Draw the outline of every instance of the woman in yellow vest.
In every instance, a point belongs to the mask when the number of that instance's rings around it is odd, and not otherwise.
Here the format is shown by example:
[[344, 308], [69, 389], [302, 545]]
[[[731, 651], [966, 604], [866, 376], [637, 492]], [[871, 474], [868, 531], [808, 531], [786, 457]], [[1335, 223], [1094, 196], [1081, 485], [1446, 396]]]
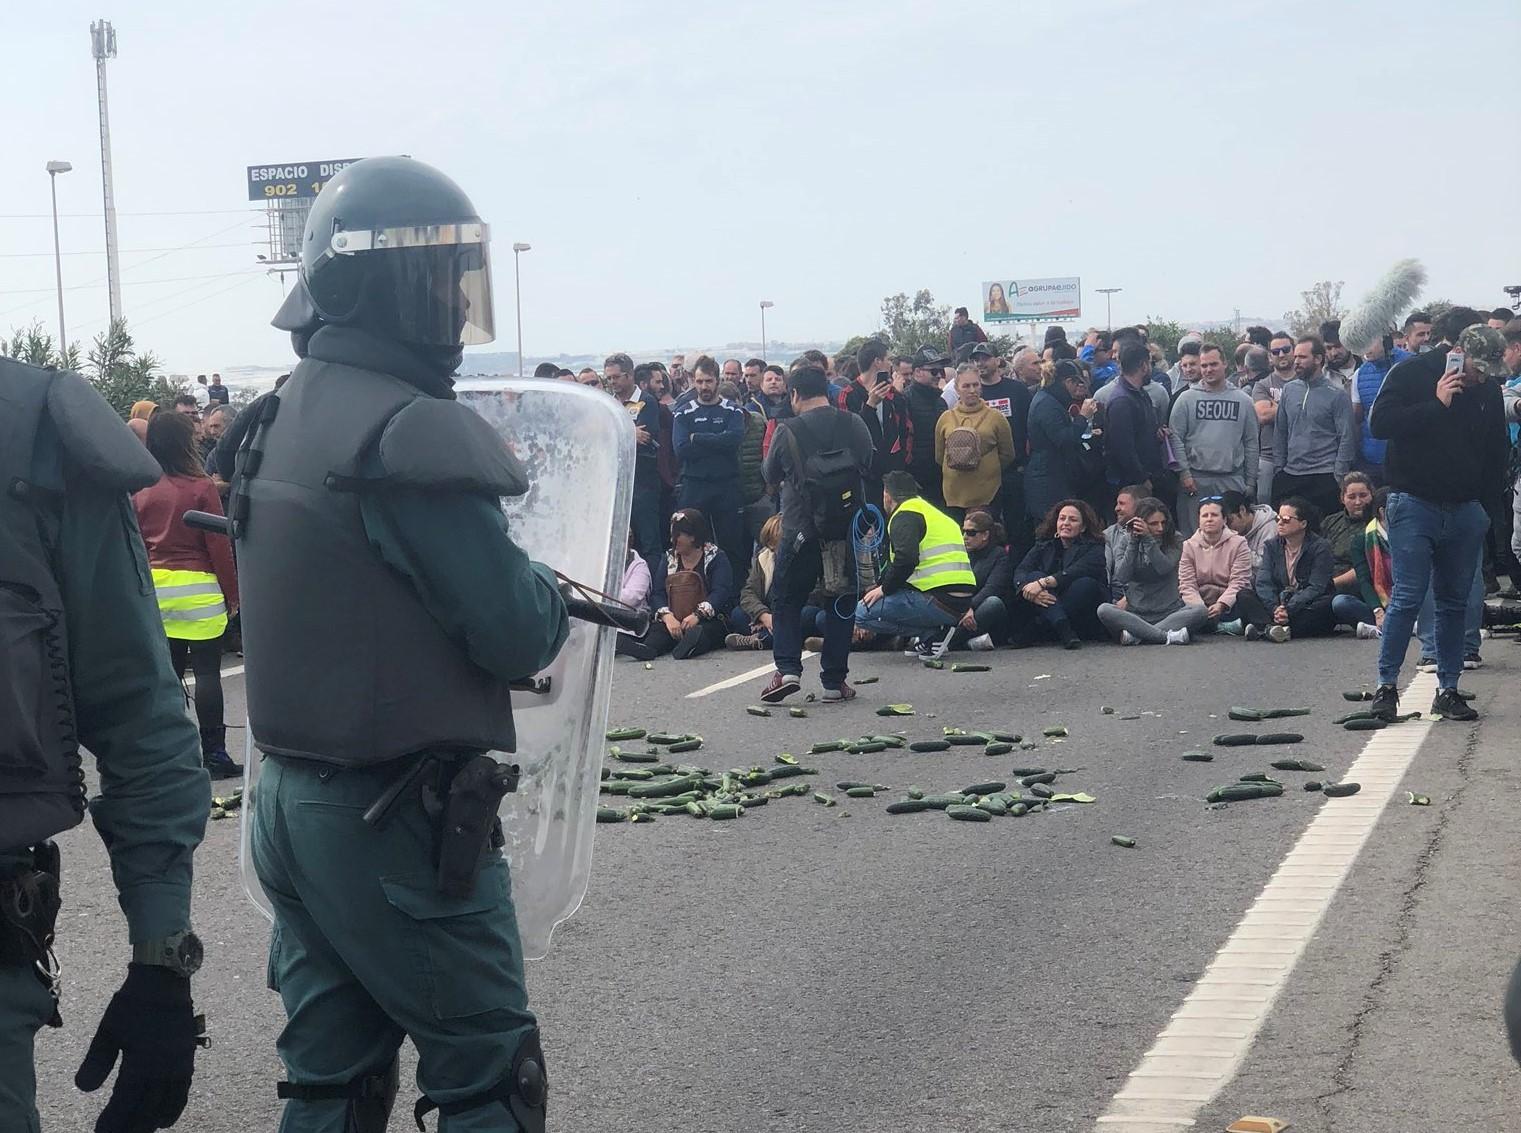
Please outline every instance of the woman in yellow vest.
[[915, 638], [912, 655], [934, 658], [944, 651], [950, 633], [970, 606], [977, 585], [959, 523], [924, 499], [917, 481], [909, 473], [897, 471], [884, 475], [884, 504], [888, 514], [889, 559], [877, 585], [863, 596], [854, 615], [857, 627], [877, 633]]
[[205, 766], [214, 778], [234, 777], [243, 771], [226, 752], [220, 667], [223, 634], [238, 602], [236, 573], [229, 538], [187, 527], [182, 518], [187, 509], [223, 514], [217, 487], [204, 470], [196, 445], [196, 424], [192, 417], [178, 413], [157, 413], [149, 421], [145, 445], [165, 473], [157, 483], [136, 493], [132, 499], [147, 551], [173, 667], [182, 679], [188, 664], [195, 676], [195, 703]]

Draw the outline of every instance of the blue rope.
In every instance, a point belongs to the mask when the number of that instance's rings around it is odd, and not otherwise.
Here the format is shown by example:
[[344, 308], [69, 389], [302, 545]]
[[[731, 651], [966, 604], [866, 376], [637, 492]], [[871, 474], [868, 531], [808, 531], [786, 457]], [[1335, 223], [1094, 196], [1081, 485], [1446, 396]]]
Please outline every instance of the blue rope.
[[[880, 566], [879, 554], [886, 541], [886, 521], [881, 511], [872, 504], [864, 504], [856, 513], [852, 521], [850, 540], [852, 546], [854, 575], [858, 588], [861, 576], [860, 566], [863, 555], [876, 567]], [[842, 617], [854, 617], [854, 608], [847, 612], [839, 611], [839, 596], [834, 602], [836, 614]]]

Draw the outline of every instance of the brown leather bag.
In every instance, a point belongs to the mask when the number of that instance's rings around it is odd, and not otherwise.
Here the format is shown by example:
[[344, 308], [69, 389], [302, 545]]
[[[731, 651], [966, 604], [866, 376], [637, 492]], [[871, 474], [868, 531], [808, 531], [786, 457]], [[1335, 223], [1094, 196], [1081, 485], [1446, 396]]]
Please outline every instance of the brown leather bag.
[[666, 580], [667, 603], [671, 612], [679, 621], [697, 612], [698, 606], [708, 598], [704, 575], [698, 570], [678, 570], [668, 574]]

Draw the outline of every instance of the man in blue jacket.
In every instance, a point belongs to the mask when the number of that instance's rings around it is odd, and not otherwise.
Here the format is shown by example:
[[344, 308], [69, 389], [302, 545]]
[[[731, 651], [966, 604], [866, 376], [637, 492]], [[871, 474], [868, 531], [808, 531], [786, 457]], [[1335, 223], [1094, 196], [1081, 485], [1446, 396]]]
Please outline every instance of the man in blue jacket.
[[693, 364], [693, 398], [673, 412], [673, 445], [681, 470], [677, 493], [678, 507], [699, 509], [710, 521], [715, 541], [734, 564], [749, 563], [748, 549], [743, 544], [741, 524], [738, 451], [745, 435], [746, 416], [738, 406], [721, 398], [718, 392], [719, 370], [713, 359], [703, 355]]
[[1392, 345], [1392, 333], [1372, 343], [1365, 351], [1365, 359], [1355, 373], [1348, 392], [1352, 403], [1354, 419], [1359, 429], [1359, 442], [1357, 468], [1369, 474], [1377, 485], [1382, 485], [1385, 477], [1384, 465], [1387, 442], [1373, 436], [1369, 423], [1370, 411], [1388, 373], [1395, 364], [1413, 355]]
[[1144, 388], [1151, 374], [1151, 360], [1146, 348], [1138, 342], [1127, 341], [1120, 350], [1121, 375], [1108, 407], [1104, 434], [1107, 478], [1112, 485], [1145, 484], [1155, 490], [1164, 468], [1156, 406]]

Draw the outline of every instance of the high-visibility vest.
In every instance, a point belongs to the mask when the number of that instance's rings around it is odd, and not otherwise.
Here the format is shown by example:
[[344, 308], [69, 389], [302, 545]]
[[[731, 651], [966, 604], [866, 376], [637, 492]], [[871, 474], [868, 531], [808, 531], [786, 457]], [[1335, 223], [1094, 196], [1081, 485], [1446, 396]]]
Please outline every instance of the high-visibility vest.
[[920, 542], [918, 562], [908, 579], [908, 584], [921, 591], [958, 586], [976, 589], [976, 582], [959, 523], [920, 497], [916, 497], [899, 503], [888, 526], [904, 513], [920, 515], [925, 523], [925, 533]]
[[194, 641], [215, 639], [225, 632], [228, 620], [228, 610], [223, 593], [214, 574], [200, 571], [153, 568], [152, 573], [158, 604], [166, 635], [171, 638]]

